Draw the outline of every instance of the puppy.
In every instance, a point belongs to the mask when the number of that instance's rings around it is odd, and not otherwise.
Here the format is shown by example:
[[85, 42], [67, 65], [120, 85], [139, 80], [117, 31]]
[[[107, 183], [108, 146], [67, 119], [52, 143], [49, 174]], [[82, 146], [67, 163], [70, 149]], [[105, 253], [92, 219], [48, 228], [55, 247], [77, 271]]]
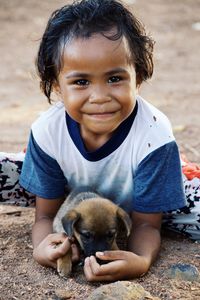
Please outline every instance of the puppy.
[[[126, 231], [127, 237], [130, 233], [131, 227], [131, 221], [129, 215], [124, 210], [113, 203], [109, 200], [101, 197], [97, 194], [92, 192], [80, 192], [80, 189], [69, 194], [68, 196], [58, 211], [53, 223], [53, 228], [54, 232], [65, 232], [69, 238], [74, 237], [83, 251], [85, 257], [93, 255], [98, 251], [113, 250], [118, 250], [116, 239], [120, 226], [123, 225]], [[71, 259], [72, 253], [70, 250], [65, 256], [57, 260], [57, 270], [60, 276], [66, 277], [70, 274], [72, 267], [72, 261]]]

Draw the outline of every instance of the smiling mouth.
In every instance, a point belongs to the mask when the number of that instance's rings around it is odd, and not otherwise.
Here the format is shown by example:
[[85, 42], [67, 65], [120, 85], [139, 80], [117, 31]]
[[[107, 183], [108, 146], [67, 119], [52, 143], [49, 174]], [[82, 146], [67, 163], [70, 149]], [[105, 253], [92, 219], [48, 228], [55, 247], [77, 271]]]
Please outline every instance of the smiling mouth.
[[115, 112], [100, 112], [88, 113], [87, 115], [92, 118], [103, 119], [111, 117], [116, 114], [117, 111], [113, 111]]

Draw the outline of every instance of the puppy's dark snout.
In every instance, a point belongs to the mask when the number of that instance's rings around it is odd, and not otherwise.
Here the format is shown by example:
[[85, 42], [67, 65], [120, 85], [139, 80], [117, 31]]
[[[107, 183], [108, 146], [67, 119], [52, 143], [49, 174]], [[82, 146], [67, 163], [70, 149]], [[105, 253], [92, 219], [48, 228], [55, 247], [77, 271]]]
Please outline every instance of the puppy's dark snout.
[[[103, 252], [107, 250], [110, 250], [110, 246], [109, 248], [108, 245], [104, 245], [102, 242], [102, 244], [94, 245], [89, 244], [85, 245], [84, 253], [85, 257], [94, 256], [96, 257], [96, 252]], [[101, 258], [100, 261], [102, 262]]]
[[97, 262], [100, 266], [101, 265], [109, 263], [110, 262], [106, 260], [102, 260], [96, 257]]

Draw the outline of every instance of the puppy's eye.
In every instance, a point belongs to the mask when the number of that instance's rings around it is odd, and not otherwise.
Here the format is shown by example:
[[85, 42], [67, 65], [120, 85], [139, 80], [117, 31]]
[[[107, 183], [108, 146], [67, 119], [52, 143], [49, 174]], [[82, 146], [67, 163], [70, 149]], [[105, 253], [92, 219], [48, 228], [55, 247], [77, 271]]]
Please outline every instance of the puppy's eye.
[[91, 239], [92, 237], [92, 233], [91, 233], [87, 231], [83, 231], [85, 232], [81, 232], [81, 235], [86, 239]]
[[110, 230], [112, 231], [108, 231], [106, 235], [108, 239], [109, 238], [110, 239], [114, 237], [116, 233], [116, 230]]

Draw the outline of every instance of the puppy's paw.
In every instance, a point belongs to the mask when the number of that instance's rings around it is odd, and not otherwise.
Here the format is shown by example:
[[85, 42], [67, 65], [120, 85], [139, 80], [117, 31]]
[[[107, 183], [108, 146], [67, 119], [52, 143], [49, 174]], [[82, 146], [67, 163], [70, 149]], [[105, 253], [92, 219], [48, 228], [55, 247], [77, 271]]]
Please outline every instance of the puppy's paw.
[[65, 256], [58, 259], [57, 262], [57, 270], [58, 274], [62, 277], [68, 277], [70, 275], [72, 268], [72, 264], [71, 255], [65, 255]]

